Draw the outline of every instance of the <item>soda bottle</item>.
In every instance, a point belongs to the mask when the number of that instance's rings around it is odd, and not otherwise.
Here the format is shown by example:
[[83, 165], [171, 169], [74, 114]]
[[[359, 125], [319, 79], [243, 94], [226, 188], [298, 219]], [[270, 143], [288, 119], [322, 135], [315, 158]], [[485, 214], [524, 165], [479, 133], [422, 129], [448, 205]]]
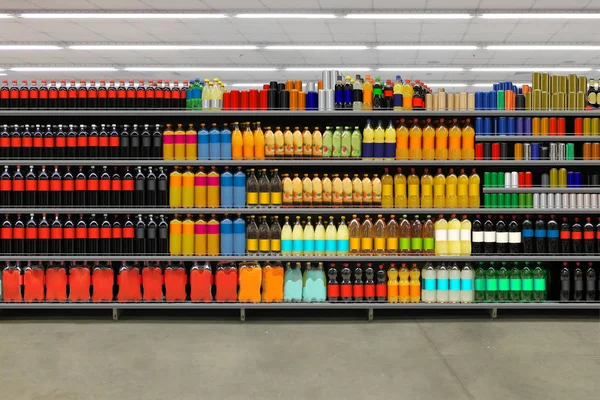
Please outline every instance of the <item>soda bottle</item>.
[[454, 208], [458, 207], [458, 199], [457, 192], [458, 180], [454, 172], [453, 168], [449, 168], [449, 173], [446, 177], [446, 207], [450, 208]]
[[[114, 219], [110, 228], [111, 229], [110, 236], [110, 248], [113, 254], [123, 254], [122, 238], [123, 240], [123, 228], [119, 220], [117, 215], [114, 215]], [[166, 228], [168, 231], [168, 226]]]
[[570, 301], [570, 273], [567, 262], [563, 262], [562, 267], [560, 273], [560, 301]]
[[107, 170], [107, 166], [103, 166], [102, 174], [100, 174], [99, 181], [98, 200], [98, 204], [105, 206], [110, 204], [111, 188], [111, 177]]
[[8, 205], [12, 204], [11, 193], [13, 189], [13, 185], [12, 178], [9, 173], [8, 166], [4, 166], [4, 170], [2, 174], [0, 174], [0, 202], [4, 205]]
[[561, 254], [569, 254], [571, 251], [571, 228], [568, 222], [568, 218], [563, 216], [563, 222], [560, 229], [560, 234]]
[[398, 173], [394, 177], [394, 204], [396, 208], [406, 208], [407, 204], [406, 187], [406, 177], [402, 173], [402, 169], [398, 167]]
[[[541, 266], [541, 262], [537, 262], [535, 267], [532, 273], [533, 277], [533, 301], [538, 302], [542, 302], [546, 300], [546, 272]], [[594, 282], [595, 285], [595, 279]]]
[[425, 168], [423, 174], [421, 178], [421, 198], [420, 203], [422, 208], [429, 208], [433, 207], [433, 186], [434, 180], [432, 176], [428, 173], [428, 168]]
[[573, 224], [571, 228], [572, 233], [571, 231], [572, 253], [578, 254], [582, 253], [583, 247], [582, 242], [583, 234], [581, 225], [578, 217], [576, 217]]
[[497, 299], [500, 302], [508, 302], [510, 293], [510, 284], [509, 273], [506, 267], [506, 262], [502, 262], [502, 264], [497, 273], [498, 286]]
[[486, 280], [486, 273], [483, 267], [483, 262], [480, 262], [475, 272], [475, 302], [486, 302], [486, 289], [487, 285]]
[[515, 216], [513, 216], [511, 221], [508, 226], [509, 253], [516, 254], [520, 253], [521, 243], [521, 231], [518, 223]]
[[401, 160], [409, 160], [409, 130], [406, 124], [404, 119], [400, 119], [400, 122], [396, 129], [396, 159]]
[[471, 255], [472, 249], [472, 244], [471, 240], [472, 232], [472, 225], [467, 216], [468, 215], [463, 215], [460, 224], [460, 256], [467, 256]]
[[[128, 152], [122, 156], [127, 157], [128, 153], [129, 143], [126, 143], [126, 146], [121, 146], [121, 141], [121, 136], [117, 130], [116, 124], [112, 124], [112, 129], [109, 135], [109, 152], [108, 154], [109, 158], [116, 158], [120, 157], [119, 151], [121, 147], [123, 150]], [[126, 142], [128, 141], [128, 134], [124, 135]], [[126, 134], [126, 131], [122, 132]]]
[[545, 222], [543, 220], [541, 215], [539, 215], [535, 225], [536, 250], [536, 252], [541, 254], [546, 253], [546, 238], [547, 234]]
[[474, 300], [474, 294], [473, 285], [474, 273], [470, 263], [468, 261], [464, 266], [460, 272], [460, 303], [472, 303]]
[[505, 254], [509, 252], [509, 235], [506, 224], [504, 221], [504, 216], [500, 215], [499, 220], [496, 224], [496, 244], [497, 252]]
[[17, 159], [21, 158], [22, 142], [22, 137], [19, 131], [19, 125], [14, 125], [12, 130], [10, 134], [10, 153], [11, 157]]
[[421, 298], [421, 284], [419, 279], [420, 275], [420, 271], [418, 268], [416, 263], [413, 263], [410, 270], [410, 285], [409, 289], [410, 293], [410, 303], [419, 303]]
[[[596, 230], [595, 237], [597, 245], [598, 250], [600, 251], [600, 218], [598, 218], [599, 223], [596, 226]], [[13, 191], [14, 189], [14, 182], [13, 184]]]
[[484, 254], [492, 254], [496, 253], [496, 230], [493, 223], [491, 219], [493, 217], [490, 215], [488, 215], [488, 219], [484, 222], [483, 226], [484, 236]]
[[480, 178], [476, 171], [475, 167], [472, 171], [472, 175], [469, 177], [468, 198], [468, 208], [479, 208], [481, 204], [480, 199]]
[[462, 137], [462, 132], [458, 124], [457, 119], [454, 119], [453, 123], [449, 131], [449, 143], [448, 160], [460, 160], [462, 157], [461, 141]]
[[[459, 174], [457, 181], [457, 206], [460, 208], [465, 208], [469, 207], [469, 177], [465, 173], [464, 169], [462, 167]], [[477, 188], [476, 192], [479, 194], [478, 185], [477, 183]], [[478, 197], [475, 194], [474, 196], [474, 198]], [[447, 204], [448, 208], [450, 206]], [[476, 206], [479, 207], [479, 204]], [[474, 203], [475, 205], [475, 199]]]
[[409, 134], [409, 156], [411, 160], [422, 160], [422, 139], [423, 133], [421, 128], [420, 128], [418, 119], [414, 119], [413, 124], [410, 129]]
[[[122, 178], [121, 185], [122, 192], [120, 197], [121, 199], [121, 204], [126, 206], [129, 205], [133, 205], [134, 192], [135, 184], [133, 176], [129, 170], [129, 166], [125, 166], [125, 171]], [[79, 183], [79, 180], [76, 181]]]
[[448, 160], [448, 130], [444, 123], [444, 119], [441, 118], [437, 127], [435, 131], [435, 160]]
[[422, 137], [422, 141], [423, 147], [422, 156], [423, 160], [434, 160], [436, 151], [435, 146], [435, 133], [436, 133], [430, 118], [428, 118], [426, 126], [423, 130]]
[[27, 159], [31, 159], [33, 154], [33, 136], [29, 129], [29, 125], [24, 125], [24, 130], [21, 134], [21, 154], [22, 158]]
[[[588, 268], [586, 272], [586, 296], [585, 301], [596, 301], [596, 273], [593, 267], [591, 262], [588, 262]], [[544, 285], [543, 298], [540, 294], [540, 301], [546, 301], [545, 280], [546, 276], [545, 271], [541, 271], [543, 272]], [[541, 281], [540, 286], [541, 288]]]
[[[159, 159], [163, 157], [163, 137], [161, 132], [161, 128], [160, 124], [156, 124], [154, 130], [152, 134], [151, 145], [151, 150], [150, 157], [155, 159]], [[171, 153], [171, 157], [173, 157], [173, 153]]]
[[13, 254], [12, 248], [13, 240], [13, 228], [9, 218], [9, 214], [5, 214], [5, 219], [0, 227], [0, 250], [3, 252], [1, 253], [6, 255]]
[[109, 158], [109, 154], [110, 140], [108, 133], [106, 130], [106, 125], [101, 123], [101, 128], [98, 134], [98, 158], [105, 159]]
[[411, 168], [410, 174], [407, 178], [408, 192], [407, 204], [408, 208], [420, 208], [420, 199], [419, 192], [420, 182], [419, 178], [415, 173], [415, 169]]
[[525, 262], [525, 264], [521, 272], [522, 288], [522, 292], [521, 294], [523, 302], [531, 302], [533, 299], [533, 291], [534, 287], [533, 280], [533, 275], [531, 270], [529, 266], [529, 262]]
[[145, 198], [146, 178], [142, 171], [142, 167], [138, 165], [137, 169], [137, 173], [135, 177], [134, 186], [134, 205], [142, 205], [146, 204]]
[[522, 285], [521, 272], [518, 267], [518, 263], [516, 261], [510, 271], [510, 301], [514, 303], [521, 301], [522, 297]]
[[422, 225], [418, 215], [415, 215], [415, 218], [412, 224], [411, 229], [411, 252], [414, 254], [419, 254], [423, 252], [423, 234]]
[[91, 214], [87, 226], [87, 243], [86, 247], [88, 252], [92, 254], [100, 254], [99, 249], [100, 230], [100, 226], [97, 220], [95, 214]]
[[533, 224], [530, 220], [530, 216], [526, 214], [526, 218], [523, 222], [522, 227], [522, 232], [523, 254], [534, 254], [534, 233]]
[[[46, 191], [46, 195], [48, 196], [46, 204], [51, 205], [62, 205], [61, 201], [62, 183], [62, 178], [58, 170], [58, 166], [54, 166], [54, 171], [50, 177], [49, 186], [49, 191], [50, 192]], [[42, 172], [45, 174], [40, 173], [38, 179], [43, 178], [48, 184], [47, 174], [43, 168]], [[40, 185], [38, 182], [38, 191], [42, 185], [43, 187], [44, 184]], [[40, 205], [43, 203], [39, 203]]]
[[376, 292], [376, 287], [374, 279], [375, 277], [375, 272], [373, 268], [371, 263], [368, 263], [364, 271], [365, 280], [364, 281], [364, 299], [368, 302], [372, 302], [375, 300]]
[[[135, 227], [133, 221], [131, 221], [129, 213], [128, 215], [127, 213], [125, 221], [123, 224], [122, 235], [122, 249], [124, 254], [133, 254], [134, 250]], [[179, 253], [176, 254], [181, 254], [181, 245], [182, 241], [181, 238], [182, 232], [181, 221], [179, 221], [179, 229], [178, 244], [177, 239], [173, 239], [173, 235], [171, 236], [171, 240], [176, 240], [175, 245], [179, 245]]]
[[470, 123], [470, 119], [468, 117], [465, 124], [462, 129], [461, 136], [462, 134], [462, 160], [473, 160], [475, 155], [474, 148], [475, 131]]
[[399, 249], [400, 253], [405, 254], [410, 253], [411, 247], [411, 240], [412, 232], [411, 225], [407, 218], [407, 215], [403, 215], [399, 227]]
[[573, 272], [574, 290], [573, 296], [573, 300], [578, 301], [582, 301], [584, 297], [584, 293], [583, 272], [582, 268], [580, 266], [580, 262], [576, 262], [576, 266]]
[[393, 263], [388, 267], [387, 274], [388, 279], [387, 284], [387, 299], [389, 303], [393, 304], [398, 303], [399, 299], [399, 280], [398, 282], [399, 271]]
[[595, 252], [594, 227], [591, 223], [591, 218], [586, 216], [586, 222], [583, 228], [583, 232], [584, 252], [588, 254], [591, 254]]

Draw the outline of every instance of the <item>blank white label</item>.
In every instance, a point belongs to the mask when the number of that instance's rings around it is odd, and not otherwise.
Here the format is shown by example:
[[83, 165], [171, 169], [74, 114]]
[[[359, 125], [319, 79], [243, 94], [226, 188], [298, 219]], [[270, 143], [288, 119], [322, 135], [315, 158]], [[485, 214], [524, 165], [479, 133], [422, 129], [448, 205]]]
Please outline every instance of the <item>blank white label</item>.
[[472, 234], [472, 242], [483, 242], [484, 240], [484, 235], [482, 231], [473, 231]]
[[496, 242], [499, 243], [508, 243], [509, 241], [509, 236], [508, 232], [497, 232], [496, 235]]
[[487, 242], [496, 242], [496, 232], [494, 231], [490, 232], [484, 232], [484, 241]]

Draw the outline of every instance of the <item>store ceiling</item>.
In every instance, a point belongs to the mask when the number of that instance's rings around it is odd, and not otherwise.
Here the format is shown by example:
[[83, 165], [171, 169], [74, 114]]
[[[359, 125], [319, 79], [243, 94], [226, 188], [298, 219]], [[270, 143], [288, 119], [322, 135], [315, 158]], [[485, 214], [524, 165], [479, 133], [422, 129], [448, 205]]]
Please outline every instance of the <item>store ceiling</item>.
[[[374, 0], [368, 1], [346, 0], [169, 0], [95, 0], [79, 1], [57, 0], [0, 0], [0, 11], [17, 17], [0, 20], [0, 45], [21, 44], [48, 44], [63, 47], [58, 50], [0, 50], [0, 66], [8, 79], [65, 77], [74, 79], [103, 77], [183, 79], [218, 76], [228, 84], [262, 82], [273, 80], [300, 79], [307, 80], [320, 78], [319, 72], [285, 72], [286, 67], [337, 67], [345, 73], [356, 67], [371, 68], [370, 74], [393, 78], [395, 72], [377, 72], [380, 67], [449, 67], [464, 68], [462, 72], [399, 72], [405, 78], [423, 80], [430, 83], [451, 82], [470, 84], [506, 80], [519, 83], [530, 81], [530, 72], [515, 72], [511, 67], [591, 67], [586, 76], [600, 76], [600, 51], [573, 51], [523, 50], [500, 51], [486, 50], [484, 46], [502, 44], [596, 44], [599, 19], [484, 19], [477, 16], [489, 12], [576, 12], [599, 16], [600, 0], [432, 0], [422, 1]], [[29, 19], [18, 15], [32, 12], [84, 12], [88, 13], [133, 12], [224, 13], [229, 17], [218, 19]], [[9, 68], [30, 66], [91, 67], [106, 66], [118, 68], [135, 67], [276, 67], [277, 71], [253, 72], [134, 72], [119, 70], [112, 72], [15, 72]], [[73, 50], [68, 46], [81, 44], [216, 45], [257, 45], [257, 50], [107, 50]], [[427, 12], [468, 13], [476, 16], [469, 19], [432, 20], [428, 19], [400, 20], [348, 19], [345, 15], [358, 12], [373, 13]], [[337, 19], [244, 19], [234, 17], [239, 13], [334, 13]], [[477, 45], [477, 50], [399, 50], [387, 51], [372, 49], [378, 45]], [[367, 45], [368, 50], [267, 50], [263, 46], [270, 45]], [[507, 72], [473, 72], [472, 67], [509, 67]]]

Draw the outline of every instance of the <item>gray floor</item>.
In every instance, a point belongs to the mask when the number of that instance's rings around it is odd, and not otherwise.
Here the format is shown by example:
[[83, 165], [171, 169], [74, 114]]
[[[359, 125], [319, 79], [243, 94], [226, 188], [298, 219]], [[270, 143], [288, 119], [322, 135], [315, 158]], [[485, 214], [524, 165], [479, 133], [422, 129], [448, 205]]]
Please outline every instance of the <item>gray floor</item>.
[[502, 317], [493, 321], [482, 315], [450, 318], [441, 316], [367, 321], [359, 320], [301, 320], [260, 318], [241, 323], [231, 319], [224, 321], [209, 320], [124, 318], [117, 322], [99, 317], [82, 319], [0, 318], [1, 399], [111, 399], [161, 399], [311, 399], [462, 399], [597, 399], [600, 386], [600, 319], [590, 314], [576, 317]]

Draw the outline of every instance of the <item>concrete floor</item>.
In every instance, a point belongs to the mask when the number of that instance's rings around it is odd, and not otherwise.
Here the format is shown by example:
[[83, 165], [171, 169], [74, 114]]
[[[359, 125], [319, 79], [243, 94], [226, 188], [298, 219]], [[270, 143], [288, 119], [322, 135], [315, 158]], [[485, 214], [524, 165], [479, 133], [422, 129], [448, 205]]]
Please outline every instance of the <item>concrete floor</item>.
[[499, 315], [499, 319], [491, 320], [482, 315], [450, 318], [445, 316], [376, 320], [371, 323], [358, 319], [322, 319], [300, 320], [260, 318], [241, 323], [231, 318], [226, 321], [158, 318], [126, 318], [114, 323], [109, 316], [73, 319], [0, 317], [0, 392], [3, 399], [41, 400], [196, 399], [326, 399], [363, 400], [372, 398], [437, 399], [597, 399], [600, 387], [600, 320], [595, 314], [575, 317], [512, 317]]

